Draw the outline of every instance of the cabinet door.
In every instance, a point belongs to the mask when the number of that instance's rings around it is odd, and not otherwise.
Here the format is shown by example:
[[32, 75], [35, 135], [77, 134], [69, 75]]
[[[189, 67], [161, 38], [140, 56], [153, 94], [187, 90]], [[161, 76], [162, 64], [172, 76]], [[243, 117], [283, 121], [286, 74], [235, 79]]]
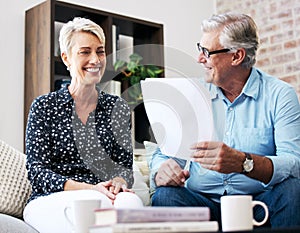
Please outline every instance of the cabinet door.
[[51, 81], [52, 71], [51, 73], [52, 65], [51, 61], [52, 57], [52, 52], [51, 41], [50, 41], [52, 29], [51, 26], [51, 1], [47, 1], [35, 7], [30, 9], [26, 11], [25, 24], [25, 65], [24, 96], [25, 94], [24, 103], [24, 112], [25, 126], [26, 126], [29, 109], [33, 99], [42, 94], [48, 93], [51, 89]]

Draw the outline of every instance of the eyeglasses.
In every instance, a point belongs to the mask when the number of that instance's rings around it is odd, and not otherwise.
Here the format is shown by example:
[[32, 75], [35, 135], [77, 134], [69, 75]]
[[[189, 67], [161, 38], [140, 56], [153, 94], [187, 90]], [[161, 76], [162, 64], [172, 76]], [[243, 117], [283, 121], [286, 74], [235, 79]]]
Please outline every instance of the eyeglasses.
[[197, 45], [199, 52], [202, 52], [207, 59], [208, 57], [209, 59], [210, 55], [221, 53], [226, 53], [232, 50], [227, 48], [213, 51], [210, 51], [206, 48], [201, 46], [200, 43], [197, 43]]

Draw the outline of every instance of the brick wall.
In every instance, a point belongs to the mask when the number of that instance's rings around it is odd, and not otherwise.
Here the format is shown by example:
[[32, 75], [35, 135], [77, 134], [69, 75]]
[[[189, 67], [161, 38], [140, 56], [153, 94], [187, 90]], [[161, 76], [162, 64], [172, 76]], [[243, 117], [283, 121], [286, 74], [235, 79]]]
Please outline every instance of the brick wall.
[[273, 75], [293, 85], [297, 93], [300, 101], [300, 0], [216, 0], [216, 9], [217, 13], [221, 13], [233, 11], [247, 14], [253, 17], [259, 29], [260, 40], [261, 44], [258, 51], [256, 67], [260, 68], [264, 71]]

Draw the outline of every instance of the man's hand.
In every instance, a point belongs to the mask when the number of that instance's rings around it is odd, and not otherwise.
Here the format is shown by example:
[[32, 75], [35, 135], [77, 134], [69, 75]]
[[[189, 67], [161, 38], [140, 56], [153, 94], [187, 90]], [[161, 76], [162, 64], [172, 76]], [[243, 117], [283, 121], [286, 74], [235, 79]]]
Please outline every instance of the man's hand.
[[243, 152], [238, 151], [228, 146], [222, 142], [209, 142], [200, 142], [194, 145], [192, 148], [194, 151], [192, 158], [195, 159], [192, 161], [200, 163], [202, 167], [208, 169], [227, 174], [234, 172], [242, 172], [242, 166], [244, 159], [245, 161], [245, 156]]
[[[194, 145], [192, 148], [194, 151], [192, 158], [194, 158], [194, 162], [200, 163], [202, 167], [222, 173], [226, 174], [235, 172], [240, 174], [243, 170], [243, 163], [245, 159], [245, 155], [244, 152], [239, 151], [228, 146], [222, 142], [209, 142], [200, 142]], [[244, 174], [249, 177], [263, 182], [268, 185], [273, 175], [273, 163], [268, 157], [259, 155], [251, 154], [254, 162], [254, 169], [250, 173]]]
[[163, 163], [162, 164], [158, 170], [158, 171], [155, 177], [155, 182], [157, 186], [183, 186], [185, 182], [189, 177], [189, 171], [185, 170], [184, 170], [178, 165], [176, 161], [172, 159], [169, 159]]

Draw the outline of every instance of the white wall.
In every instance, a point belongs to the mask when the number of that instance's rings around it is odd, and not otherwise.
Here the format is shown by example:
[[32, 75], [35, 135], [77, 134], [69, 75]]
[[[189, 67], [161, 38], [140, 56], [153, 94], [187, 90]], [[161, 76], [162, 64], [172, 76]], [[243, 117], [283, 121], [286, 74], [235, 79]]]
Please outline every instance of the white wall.
[[[214, 11], [214, 1], [210, 0], [191, 0], [187, 1], [177, 0], [113, 0], [109, 1], [105, 0], [79, 0], [67, 1], [68, 2], [95, 8], [116, 13], [151, 21], [164, 24], [164, 42], [167, 49], [166, 58], [166, 64], [169, 68], [166, 75], [171, 77], [180, 74], [187, 76], [201, 76], [202, 72], [200, 65], [196, 65], [196, 55], [197, 57], [196, 42], [201, 38], [200, 29], [200, 23], [202, 19], [210, 16]], [[0, 60], [1, 67], [0, 88], [0, 139], [8, 143], [18, 149], [23, 151], [24, 137], [23, 113], [24, 91], [24, 41], [25, 11], [30, 8], [44, 1], [34, 0], [28, 0], [24, 1], [14, 0], [8, 1], [1, 1], [0, 5], [2, 10], [0, 17], [1, 39], [0, 48], [1, 53]]]

